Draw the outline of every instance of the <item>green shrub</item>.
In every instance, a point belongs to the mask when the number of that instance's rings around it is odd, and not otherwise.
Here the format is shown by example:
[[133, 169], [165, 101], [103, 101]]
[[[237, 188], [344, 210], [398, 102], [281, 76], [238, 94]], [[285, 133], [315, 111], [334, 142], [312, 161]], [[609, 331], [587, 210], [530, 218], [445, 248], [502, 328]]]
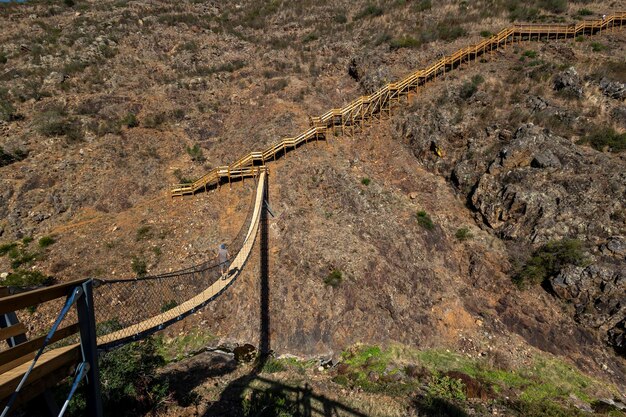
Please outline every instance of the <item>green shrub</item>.
[[369, 178], [365, 177], [367, 178], [362, 178], [361, 183], [366, 186], [368, 186], [371, 182], [370, 178]]
[[147, 265], [145, 259], [141, 258], [137, 256], [134, 256], [131, 261], [131, 267], [138, 277], [142, 277], [146, 275], [147, 273]]
[[466, 35], [467, 31], [456, 23], [444, 21], [437, 24], [437, 34], [439, 39], [446, 41], [452, 41]]
[[618, 134], [613, 128], [607, 127], [605, 128], [601, 128], [592, 133], [579, 141], [579, 143], [589, 143], [595, 150], [603, 151], [606, 149], [611, 152], [618, 153], [626, 150], [626, 133]]
[[355, 15], [354, 19], [357, 20], [369, 17], [376, 17], [380, 16], [384, 14], [384, 9], [378, 6], [373, 4], [369, 4], [363, 9]]
[[82, 72], [86, 68], [90, 65], [86, 62], [75, 60], [68, 62], [64, 67], [62, 71], [66, 74], [74, 74]]
[[325, 284], [332, 287], [337, 287], [342, 283], [343, 277], [342, 273], [339, 269], [334, 269], [325, 277], [324, 282]]
[[512, 21], [533, 21], [538, 18], [539, 14], [539, 9], [532, 7], [523, 6], [521, 2], [511, 2], [511, 6], [509, 8], [509, 19]]
[[157, 113], [151, 113], [146, 115], [143, 122], [143, 125], [148, 128], [156, 128], [158, 127], [166, 121], [166, 115], [163, 113], [159, 112]]
[[605, 45], [602, 44], [598, 42], [592, 42], [590, 45], [593, 52], [598, 52], [602, 51], [606, 49]]
[[434, 228], [434, 224], [431, 218], [428, 214], [427, 212], [422, 210], [423, 211], [418, 211], [416, 215], [417, 219], [419, 225], [428, 230], [432, 230]]
[[586, 39], [585, 38], [583, 35], [580, 35], [575, 38], [576, 43], [577, 42], [582, 42]]
[[72, 142], [76, 142], [83, 139], [83, 132], [78, 120], [73, 118], [67, 118], [62, 111], [53, 109], [42, 113], [37, 116], [34, 121], [36, 129], [42, 135], [50, 137], [61, 136], [65, 136]]
[[51, 236], [43, 236], [43, 237], [39, 239], [38, 243], [41, 248], [45, 248], [55, 243], [57, 241]]
[[136, 236], [136, 241], [146, 240], [152, 238], [153, 235], [151, 226], [147, 225], [143, 225], [137, 229]]
[[11, 267], [16, 269], [20, 267], [25, 264], [30, 264], [38, 258], [39, 254], [35, 252], [29, 252], [25, 246], [17, 246], [17, 245], [8, 250], [8, 255], [11, 260]]
[[15, 117], [15, 109], [12, 104], [4, 99], [0, 98], [0, 121], [10, 121], [14, 119]]
[[6, 53], [4, 51], [0, 51], [0, 64], [4, 64], [7, 63], [8, 59]]
[[481, 37], [488, 38], [489, 38], [494, 35], [493, 34], [492, 32], [487, 30], [484, 30], [480, 32]]
[[584, 8], [577, 10], [577, 14], [580, 16], [589, 16], [593, 15], [593, 12], [591, 10]]
[[390, 48], [393, 50], [404, 48], [416, 48], [420, 46], [420, 41], [410, 36], [405, 36], [407, 37], [398, 38], [391, 40], [390, 44]]
[[157, 344], [152, 337], [143, 341], [127, 345], [105, 354], [100, 357], [100, 376], [105, 415], [128, 416], [133, 416], [157, 409], [163, 404], [169, 390], [168, 383], [157, 379], [155, 370], [165, 364], [165, 360], [158, 352]]
[[319, 35], [315, 32], [310, 32], [304, 37], [302, 41], [303, 43], [307, 43], [319, 39]]
[[284, 371], [287, 369], [286, 367], [281, 361], [271, 357], [267, 359], [267, 360], [263, 366], [262, 371], [265, 373], [275, 373]]
[[172, 309], [179, 305], [178, 304], [175, 300], [171, 300], [164, 303], [161, 308], [161, 313], [163, 313]]
[[193, 162], [202, 162], [206, 160], [206, 159], [203, 154], [202, 148], [197, 144], [196, 144], [192, 147], [186, 147], [186, 151], [191, 158]]
[[126, 127], [129, 128], [133, 128], [139, 126], [139, 122], [135, 114], [131, 113], [128, 113], [121, 121], [121, 125]]
[[12, 243], [8, 243], [0, 245], [0, 256], [3, 256], [7, 254], [13, 250], [17, 248], [17, 243], [13, 242]]
[[525, 50], [522, 55], [525, 57], [527, 57], [533, 59], [537, 57], [538, 55], [536, 51], [532, 50]]
[[345, 14], [346, 13], [338, 13], [338, 14], [334, 16], [333, 20], [337, 23], [339, 24], [343, 24], [347, 23], [348, 20]]
[[466, 398], [465, 391], [465, 387], [463, 383], [460, 379], [454, 379], [447, 376], [435, 375], [431, 379], [427, 387], [427, 393], [430, 398], [434, 398], [458, 401], [464, 401]]
[[420, 0], [416, 2], [415, 1], [414, 6], [413, 6], [416, 12], [421, 12], [432, 9], [432, 1], [430, 0]]
[[38, 271], [30, 270], [16, 269], [8, 275], [6, 279], [0, 282], [0, 285], [6, 286], [25, 287], [31, 287], [49, 285], [55, 282], [53, 278], [45, 275]]
[[587, 416], [590, 414], [572, 407], [566, 407], [550, 401], [516, 401], [511, 404], [512, 409], [520, 413], [519, 415], [526, 417], [580, 417]]
[[73, 7], [75, 4], [74, 0], [63, 0], [63, 3], [68, 7]]
[[466, 227], [461, 227], [463, 228], [460, 228], [456, 231], [455, 236], [458, 240], [463, 241], [473, 238], [473, 235], [470, 230]]
[[549, 278], [558, 274], [565, 265], [572, 265], [581, 266], [585, 265], [586, 261], [582, 251], [582, 245], [580, 241], [575, 239], [564, 239], [557, 241], [551, 241], [546, 244], [534, 252], [530, 259], [525, 263], [521, 269], [515, 276], [513, 280], [521, 289], [528, 284], [534, 285], [540, 284]]

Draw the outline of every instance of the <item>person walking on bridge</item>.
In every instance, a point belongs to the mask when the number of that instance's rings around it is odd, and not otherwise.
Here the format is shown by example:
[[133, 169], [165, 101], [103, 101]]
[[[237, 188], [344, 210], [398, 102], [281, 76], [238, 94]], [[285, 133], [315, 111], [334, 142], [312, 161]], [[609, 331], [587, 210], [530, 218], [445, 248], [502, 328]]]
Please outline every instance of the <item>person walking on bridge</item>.
[[227, 273], [229, 268], [230, 260], [230, 254], [226, 248], [226, 244], [222, 243], [219, 247], [217, 254], [218, 262], [220, 267], [221, 277], [223, 280], [227, 278]]

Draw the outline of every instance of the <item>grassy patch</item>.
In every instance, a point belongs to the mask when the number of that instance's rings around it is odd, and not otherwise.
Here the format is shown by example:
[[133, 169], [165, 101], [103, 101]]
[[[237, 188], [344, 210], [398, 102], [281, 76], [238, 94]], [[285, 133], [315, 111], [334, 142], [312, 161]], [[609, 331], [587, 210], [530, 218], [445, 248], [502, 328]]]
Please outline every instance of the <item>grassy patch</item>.
[[45, 248], [55, 243], [57, 241], [51, 236], [43, 236], [43, 237], [39, 239], [38, 243], [40, 248]]
[[463, 228], [460, 228], [456, 231], [455, 236], [459, 241], [464, 241], [473, 238], [473, 235], [470, 230], [466, 227], [461, 227]]
[[138, 228], [136, 234], [136, 241], [139, 241], [151, 239], [153, 236], [152, 228], [148, 225], [145, 225]]
[[120, 124], [128, 128], [133, 128], [139, 126], [139, 122], [135, 114], [131, 113], [128, 113], [125, 117], [121, 119]]
[[534, 285], [539, 284], [550, 277], [557, 275], [565, 265], [573, 265], [582, 266], [587, 262], [582, 251], [582, 245], [579, 240], [571, 239], [561, 239], [563, 240], [549, 242], [534, 252], [532, 256], [523, 266], [513, 279], [515, 284], [522, 288], [529, 284]]
[[422, 210], [417, 212], [416, 217], [419, 225], [424, 228], [428, 230], [432, 230], [434, 228], [434, 224], [431, 218], [427, 212]]
[[144, 277], [147, 273], [147, 265], [146, 260], [142, 257], [134, 256], [131, 261], [131, 268], [135, 274], [139, 277]]
[[168, 362], [178, 361], [189, 355], [199, 351], [206, 347], [212, 342], [216, 340], [216, 337], [212, 334], [201, 329], [193, 329], [190, 331], [185, 333], [184, 335], [169, 339], [159, 339], [158, 348], [159, 352], [165, 359]]
[[356, 20], [367, 18], [382, 16], [384, 13], [384, 9], [381, 7], [373, 4], [369, 4], [356, 14], [354, 18]]
[[32, 287], [50, 285], [55, 282], [53, 278], [45, 275], [38, 271], [30, 270], [17, 269], [10, 273], [4, 281], [0, 281], [0, 285], [6, 286], [25, 287]]
[[612, 127], [607, 127], [603, 128], [600, 128], [579, 141], [580, 145], [586, 143], [591, 145], [595, 149], [601, 151], [607, 151], [617, 153], [626, 150], [626, 133], [619, 134]]
[[334, 288], [338, 287], [342, 282], [343, 280], [343, 275], [341, 271], [337, 269], [333, 269], [324, 279], [324, 284], [325, 284]]
[[390, 49], [395, 50], [403, 48], [416, 48], [420, 46], [421, 42], [417, 39], [410, 36], [404, 36], [406, 37], [396, 38], [391, 40], [390, 45]]
[[186, 147], [186, 151], [189, 156], [191, 157], [192, 161], [197, 162], [204, 162], [206, 159], [203, 154], [202, 148], [197, 144], [195, 144], [191, 147]]
[[606, 49], [606, 46], [598, 42], [592, 42], [591, 41], [590, 46], [593, 52], [600, 52]]
[[367, 186], [371, 183], [371, 179], [366, 177], [364, 178], [362, 178], [361, 183], [362, 184], [366, 186]]
[[283, 362], [279, 360], [272, 357], [270, 357], [270, 359], [269, 357], [263, 366], [262, 371], [262, 372], [272, 374], [270, 373], [275, 373], [285, 371], [287, 368]]

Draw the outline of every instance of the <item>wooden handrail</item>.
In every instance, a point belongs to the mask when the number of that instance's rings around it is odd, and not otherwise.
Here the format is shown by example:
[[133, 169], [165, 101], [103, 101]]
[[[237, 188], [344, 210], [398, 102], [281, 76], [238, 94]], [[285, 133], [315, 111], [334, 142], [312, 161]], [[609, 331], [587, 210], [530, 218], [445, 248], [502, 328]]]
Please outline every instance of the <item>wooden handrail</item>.
[[81, 279], [72, 281], [34, 290], [19, 294], [8, 296], [3, 298], [0, 304], [0, 314], [3, 314], [15, 311], [68, 295], [69, 291], [75, 287], [83, 284], [88, 279]]

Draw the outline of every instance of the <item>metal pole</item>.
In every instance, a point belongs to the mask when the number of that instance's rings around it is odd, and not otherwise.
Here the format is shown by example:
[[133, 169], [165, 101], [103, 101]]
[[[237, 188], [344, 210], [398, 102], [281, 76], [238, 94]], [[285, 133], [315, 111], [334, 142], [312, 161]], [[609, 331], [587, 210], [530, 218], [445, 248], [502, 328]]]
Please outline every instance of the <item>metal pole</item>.
[[93, 278], [82, 284], [83, 290], [83, 294], [77, 301], [77, 309], [80, 331], [81, 347], [84, 360], [89, 363], [89, 369], [87, 372], [86, 400], [87, 404], [87, 415], [97, 417], [103, 417], [102, 401], [100, 390], [99, 372], [98, 365], [96, 335], [96, 328], [94, 314], [93, 291]]

